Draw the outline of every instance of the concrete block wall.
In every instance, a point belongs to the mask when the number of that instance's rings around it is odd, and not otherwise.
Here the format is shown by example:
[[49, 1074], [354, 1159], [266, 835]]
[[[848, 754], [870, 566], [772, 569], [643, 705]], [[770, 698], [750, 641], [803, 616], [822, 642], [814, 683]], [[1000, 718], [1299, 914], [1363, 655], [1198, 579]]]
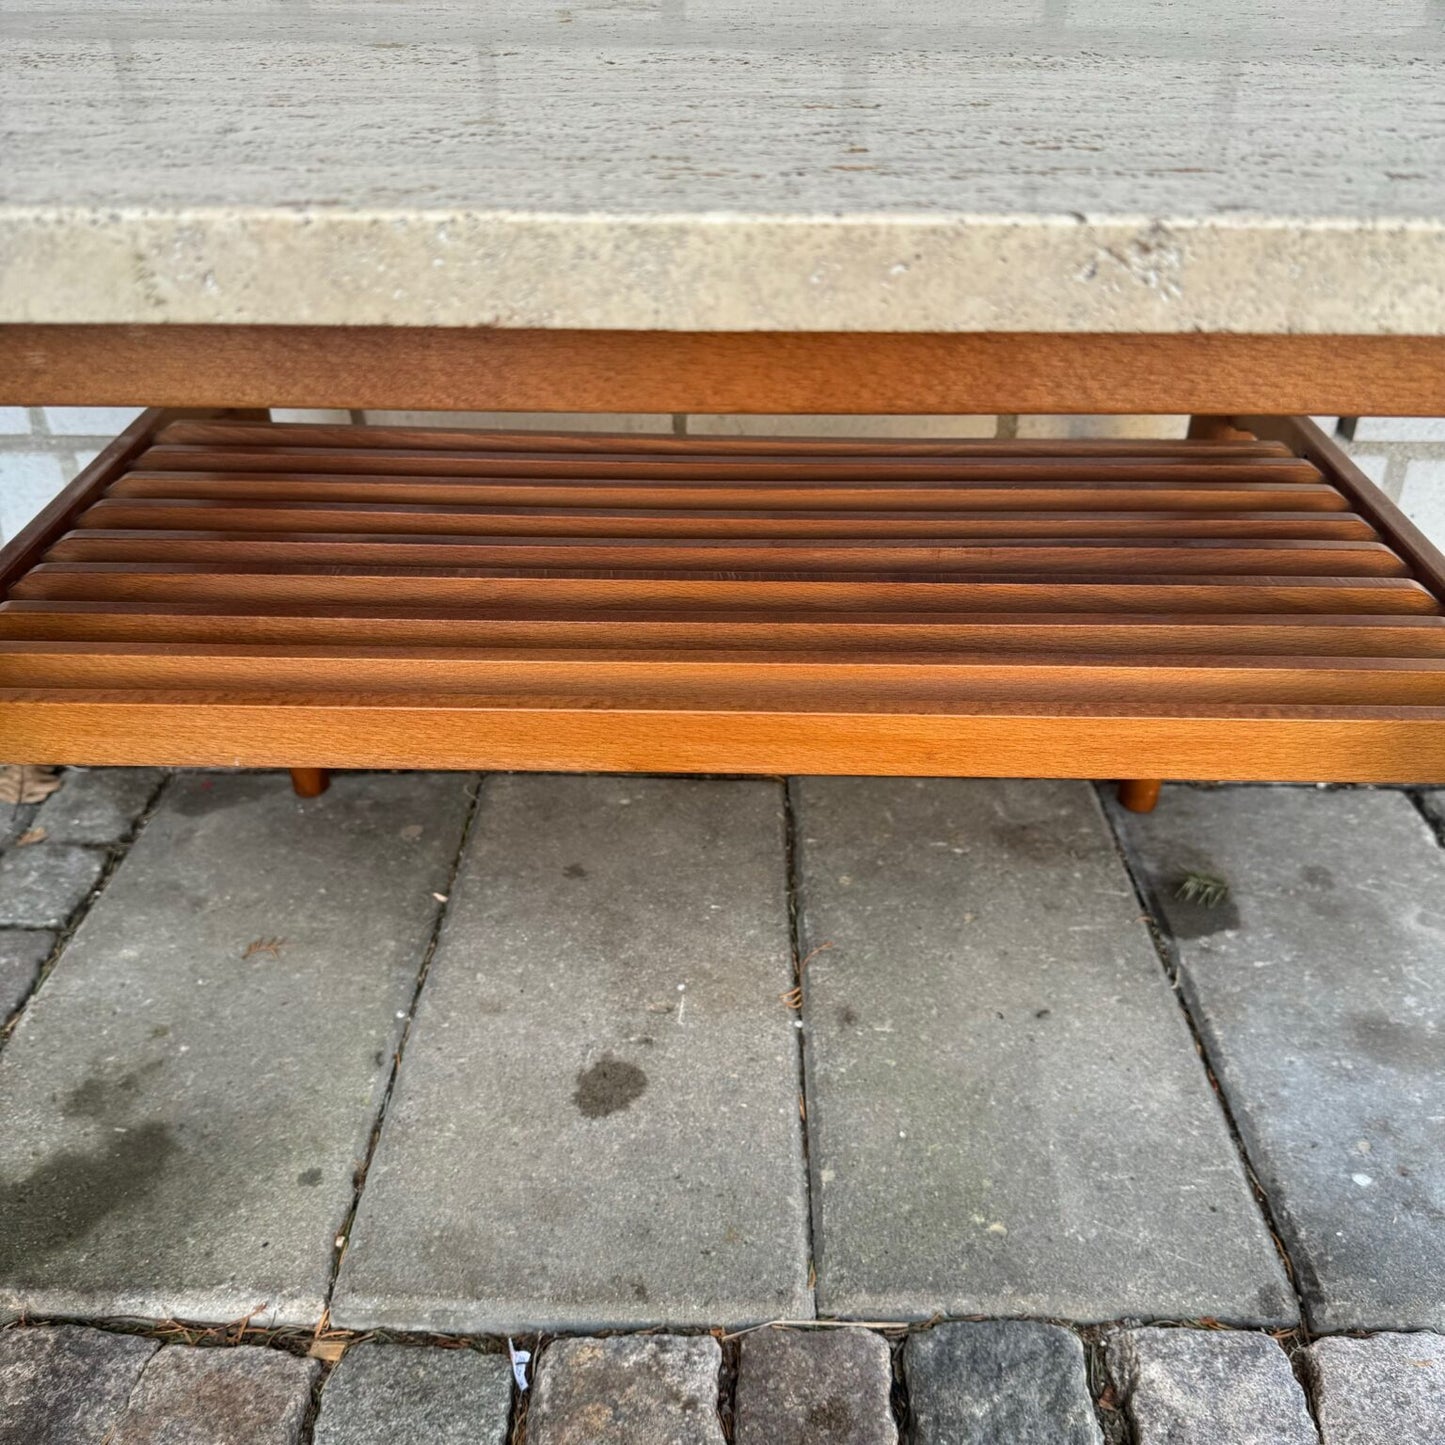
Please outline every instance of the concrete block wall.
[[1438, 545], [1445, 546], [1445, 418], [1373, 418], [1342, 418], [1340, 434], [1357, 463]]
[[135, 409], [107, 408], [0, 407], [0, 542], [12, 536], [138, 413]]
[[[744, 435], [787, 434], [797, 435], [1099, 437], [1183, 436], [1187, 420], [1184, 416], [786, 416], [782, 417], [697, 414], [422, 413], [276, 410], [273, 414], [282, 420], [355, 421], [399, 425], [442, 424], [651, 433]], [[0, 542], [12, 535], [137, 413], [131, 408], [0, 407]], [[1338, 436], [1360, 465], [1439, 544], [1445, 547], [1445, 418], [1341, 418], [1315, 418]]]

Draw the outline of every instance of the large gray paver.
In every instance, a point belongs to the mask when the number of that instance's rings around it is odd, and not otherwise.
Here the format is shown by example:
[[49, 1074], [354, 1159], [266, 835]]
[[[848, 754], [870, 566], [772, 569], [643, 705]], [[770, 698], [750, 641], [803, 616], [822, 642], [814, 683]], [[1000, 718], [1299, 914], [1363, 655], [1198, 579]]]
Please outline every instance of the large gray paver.
[[735, 1445], [896, 1445], [898, 1435], [891, 1407], [892, 1365], [890, 1345], [877, 1334], [860, 1328], [807, 1331], [760, 1329], [742, 1341], [735, 1396]]
[[483, 1355], [471, 1349], [412, 1348], [365, 1343], [348, 1350], [325, 1385], [313, 1445], [505, 1445], [510, 1418], [512, 1374], [509, 1360], [503, 1355]]
[[[178, 779], [28, 1008], [0, 1059], [0, 1304], [46, 1314], [233, 1319], [261, 1306], [257, 1319], [307, 1323], [320, 1316], [338, 1229], [346, 1214], [402, 1024], [466, 817], [468, 779], [454, 775], [339, 775], [326, 797], [302, 805], [278, 775], [196, 775]], [[244, 956], [257, 940], [280, 943]]]
[[45, 842], [13, 846], [0, 856], [0, 926], [47, 929], [62, 928], [99, 881], [105, 865], [105, 854], [88, 848]]
[[204, 1349], [175, 1346], [161, 1350], [147, 1365], [122, 1418], [104, 1445], [247, 1445], [298, 1445], [320, 1363], [270, 1349], [250, 1346]]
[[660, 1323], [712, 1325], [811, 1314], [794, 1015], [779, 1000], [792, 981], [781, 788], [774, 783], [512, 775], [488, 779], [337, 1287], [332, 1317], [338, 1325], [498, 1332]]
[[527, 1421], [527, 1445], [723, 1445], [724, 1439], [717, 1411], [721, 1351], [717, 1341], [708, 1336], [627, 1336], [604, 1339], [560, 1339], [542, 1355]]
[[42, 804], [35, 818], [35, 826], [44, 828], [49, 842], [109, 846], [125, 840], [166, 776], [161, 770], [140, 768], [68, 769], [61, 788]]
[[1213, 1316], [1249, 1322], [1291, 1322], [1297, 1311], [1180, 1010], [1140, 920], [1138, 904], [1090, 788], [1078, 783], [892, 779], [805, 779], [796, 784], [807, 979], [810, 1155], [816, 1185], [819, 1311], [854, 1317], [926, 1317], [932, 1313], [1041, 1315], [1087, 1321], [1133, 1316]]
[[1333, 1338], [1316, 1341], [1308, 1351], [1316, 1416], [1319, 1421], [1323, 1445], [1438, 1445], [1445, 1437], [1445, 1336], [1421, 1333], [1406, 1334], [1392, 1333], [1364, 1339]]
[[1132, 1424], [1136, 1445], [1317, 1445], [1318, 1437], [1302, 1390], [1281, 1347], [1268, 1335], [1215, 1331], [1146, 1328], [1119, 1332], [1108, 1341], [1108, 1367]]
[[56, 934], [46, 930], [0, 928], [0, 1022], [4, 1022], [24, 1000], [33, 986], [41, 967], [53, 948]]
[[[1307, 1313], [1315, 1330], [1445, 1326], [1445, 925], [1445, 857], [1406, 796], [1388, 791], [1170, 787], [1153, 815], [1121, 815], [1121, 836], [1146, 875], [1158, 910], [1177, 941], [1183, 985], [1297, 1271]], [[1221, 877], [1232, 890], [1224, 903], [1209, 910], [1175, 897], [1181, 875], [1193, 871]]]
[[1098, 1445], [1102, 1438], [1090, 1396], [1083, 1348], [1077, 1336], [1062, 1327], [1025, 1320], [946, 1324], [908, 1338], [904, 1358], [912, 1421], [911, 1445]]
[[159, 1346], [152, 1340], [72, 1326], [5, 1329], [0, 1335], [0, 1445], [108, 1445], [144, 1366]]

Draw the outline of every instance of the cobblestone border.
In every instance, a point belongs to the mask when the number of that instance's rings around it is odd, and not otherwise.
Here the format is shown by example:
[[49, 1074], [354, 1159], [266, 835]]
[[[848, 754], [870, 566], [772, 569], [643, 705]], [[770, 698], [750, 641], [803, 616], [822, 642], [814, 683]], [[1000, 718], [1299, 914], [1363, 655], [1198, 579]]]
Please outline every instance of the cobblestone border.
[[[179, 1420], [193, 1407], [188, 1378], [207, 1391], [219, 1377], [276, 1380], [263, 1410], [225, 1435], [237, 1445], [271, 1445], [284, 1419], [288, 1445], [406, 1445], [411, 1440], [489, 1439], [509, 1445], [577, 1445], [624, 1440], [633, 1445], [986, 1445], [1000, 1440], [1047, 1440], [1065, 1445], [1377, 1445], [1429, 1445], [1445, 1436], [1445, 1336], [1420, 1334], [1332, 1337], [1311, 1343], [1254, 1331], [1120, 1323], [1080, 1330], [1048, 1321], [946, 1321], [911, 1329], [821, 1325], [735, 1334], [670, 1332], [517, 1340], [534, 1352], [527, 1393], [501, 1390], [497, 1380], [509, 1367], [508, 1340], [374, 1335], [345, 1338], [234, 1327], [191, 1331], [182, 1326], [128, 1329], [124, 1325], [22, 1322], [0, 1331], [0, 1442], [42, 1437], [59, 1445], [132, 1438], [122, 1415], [156, 1360], [166, 1361], [164, 1397]], [[462, 1390], [454, 1402], [437, 1360], [460, 1350], [487, 1358], [488, 1419], [479, 1419], [476, 1389]], [[134, 1372], [99, 1434], [81, 1426], [110, 1376], [128, 1367]], [[418, 1435], [409, 1435], [385, 1376], [410, 1375]], [[462, 1409], [475, 1436], [448, 1433], [449, 1408], [460, 1426]], [[265, 1359], [279, 1355], [296, 1363], [268, 1371]], [[387, 1408], [367, 1406], [368, 1387]], [[354, 1349], [352, 1370], [337, 1370]], [[407, 1361], [407, 1371], [377, 1368]]]

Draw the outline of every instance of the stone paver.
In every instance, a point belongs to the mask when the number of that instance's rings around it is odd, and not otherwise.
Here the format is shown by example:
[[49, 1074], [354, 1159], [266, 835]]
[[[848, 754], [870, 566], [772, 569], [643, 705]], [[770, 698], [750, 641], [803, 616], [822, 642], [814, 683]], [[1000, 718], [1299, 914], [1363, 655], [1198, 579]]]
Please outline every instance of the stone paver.
[[865, 1329], [830, 1329], [815, 1331], [760, 1330], [743, 1338], [734, 1404], [736, 1445], [896, 1445], [898, 1435], [891, 1407], [892, 1368], [890, 1347], [883, 1338]]
[[[1177, 941], [1183, 985], [1297, 1271], [1307, 1312], [1315, 1330], [1445, 1326], [1445, 1028], [1445, 856], [1406, 795], [1390, 791], [1169, 787], [1152, 816], [1119, 815], [1121, 836], [1147, 878], [1158, 911]], [[1181, 878], [1191, 872], [1214, 875], [1229, 885], [1229, 899], [1209, 909], [1176, 897]]]
[[10, 848], [0, 858], [0, 926], [45, 929], [62, 928], [99, 881], [105, 862], [104, 853], [77, 846], [43, 842]]
[[1135, 1445], [1317, 1445], [1318, 1438], [1304, 1396], [1285, 1353], [1269, 1335], [1197, 1330], [1145, 1328], [1120, 1332], [1110, 1339], [1107, 1354], [1109, 1369], [1134, 1429]]
[[349, 1349], [325, 1384], [313, 1445], [506, 1445], [511, 1407], [512, 1379], [509, 1360], [503, 1355], [484, 1355], [469, 1349], [414, 1348], [365, 1343]]
[[909, 1338], [903, 1351], [912, 1423], [911, 1445], [1002, 1445], [1025, 1441], [1030, 1445], [1098, 1445], [1102, 1438], [1089, 1392], [1082, 1344], [1072, 1332], [1057, 1326], [1022, 1321], [944, 1324]]
[[396, 1044], [464, 825], [469, 780], [463, 775], [339, 775], [324, 798], [301, 805], [281, 775], [195, 775], [178, 778], [26, 1011], [0, 1060], [0, 1305], [40, 1314], [229, 1320], [259, 1309], [256, 1319], [306, 1324], [319, 1318], [330, 1276], [335, 1237], [348, 1211]]
[[159, 1346], [152, 1340], [74, 1326], [12, 1328], [0, 1332], [0, 1445], [108, 1445], [144, 1366]]
[[105, 1445], [257, 1445], [298, 1445], [319, 1363], [267, 1348], [244, 1346], [205, 1349], [174, 1346], [162, 1349], [146, 1367], [125, 1412]]
[[1439, 1445], [1445, 1438], [1445, 1337], [1432, 1334], [1380, 1334], [1367, 1339], [1331, 1338], [1315, 1342], [1308, 1351], [1316, 1418], [1319, 1422], [1323, 1445]]
[[1296, 1308], [1184, 1020], [1139, 917], [1140, 909], [1091, 790], [1078, 783], [845, 778], [801, 780], [795, 787], [808, 991], [810, 1157], [814, 1176], [820, 1311], [861, 1318], [1023, 1313], [1093, 1322], [1128, 1316], [1213, 1316], [1242, 1322], [1291, 1322]]
[[527, 1445], [723, 1445], [724, 1438], [717, 1411], [721, 1350], [712, 1337], [626, 1336], [603, 1339], [580, 1338], [556, 1340], [541, 1357], [527, 1421]]
[[6, 1020], [24, 1000], [33, 986], [40, 968], [54, 946], [55, 934], [47, 930], [0, 928], [0, 1022]]
[[74, 769], [66, 771], [62, 787], [40, 806], [34, 825], [45, 829], [48, 842], [110, 846], [127, 839], [142, 812], [156, 793], [166, 774], [158, 770], [139, 768], [107, 768], [103, 769]]
[[729, 1324], [811, 1314], [794, 1017], [780, 999], [792, 981], [781, 790], [775, 783], [503, 775], [488, 779], [339, 1281], [332, 1317], [338, 1325], [490, 1332], [600, 1328], [630, 1323]]

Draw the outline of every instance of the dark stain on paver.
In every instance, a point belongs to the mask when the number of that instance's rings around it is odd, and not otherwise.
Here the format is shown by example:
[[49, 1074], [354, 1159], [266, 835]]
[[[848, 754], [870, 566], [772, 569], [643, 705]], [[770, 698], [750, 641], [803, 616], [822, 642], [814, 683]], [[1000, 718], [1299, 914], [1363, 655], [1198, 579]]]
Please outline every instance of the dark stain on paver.
[[573, 1100], [580, 1112], [587, 1118], [602, 1118], [627, 1108], [647, 1089], [648, 1076], [635, 1065], [606, 1053], [596, 1064], [579, 1072]]
[[851, 1027], [856, 1025], [858, 1021], [858, 1015], [852, 1007], [845, 1005], [839, 1009], [839, 1022], [842, 1027]]
[[1329, 869], [1319, 865], [1311, 864], [1302, 868], [1300, 876], [1303, 884], [1312, 888], [1324, 890], [1333, 890], [1335, 886], [1335, 877]]
[[0, 1184], [0, 1276], [10, 1280], [27, 1277], [33, 1261], [85, 1236], [110, 1214], [131, 1208], [159, 1187], [169, 1161], [178, 1147], [171, 1125], [153, 1121], [111, 1136], [102, 1147], [61, 1151], [48, 1159], [28, 1176], [12, 1184]]
[[1069, 842], [1060, 836], [1057, 825], [1041, 822], [998, 821], [991, 828], [993, 840], [1004, 850], [1032, 862], [1046, 863], [1073, 857], [1075, 851]]
[[584, 879], [589, 876], [586, 868], [580, 863], [575, 862], [566, 866], [563, 871], [565, 877], [575, 879]]
[[152, 1061], [120, 1075], [103, 1073], [93, 1074], [67, 1093], [61, 1107], [62, 1115], [69, 1119], [89, 1119], [97, 1122], [115, 1124], [124, 1116], [130, 1113], [145, 1080], [163, 1067], [163, 1060]]
[[322, 1179], [322, 1171], [320, 1167], [313, 1166], [299, 1173], [297, 1177], [297, 1184], [308, 1187], [314, 1187], [320, 1184]]
[[1423, 1071], [1432, 1074], [1445, 1066], [1445, 1034], [1426, 1025], [1402, 1021], [1384, 1013], [1374, 1011], [1353, 1016], [1350, 1029], [1357, 1049], [1373, 1061], [1391, 1068]]
[[169, 813], [183, 817], [207, 817], [251, 802], [285, 783], [275, 775], [258, 774], [250, 777], [233, 777], [226, 779], [226, 786], [217, 788], [217, 779], [202, 776], [191, 785], [172, 788], [167, 795], [166, 808]]

